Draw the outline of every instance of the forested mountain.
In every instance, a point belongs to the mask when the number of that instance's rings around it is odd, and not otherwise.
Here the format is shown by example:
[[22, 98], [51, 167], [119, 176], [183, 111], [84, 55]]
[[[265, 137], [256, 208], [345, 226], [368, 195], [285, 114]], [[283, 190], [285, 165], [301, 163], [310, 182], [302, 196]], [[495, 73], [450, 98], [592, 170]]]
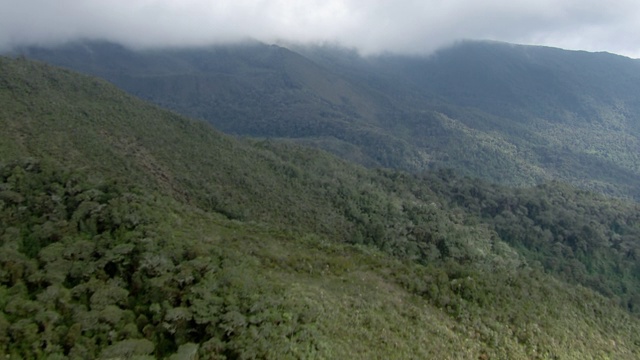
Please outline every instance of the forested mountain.
[[103, 81], [21, 58], [0, 58], [0, 231], [0, 351], [12, 358], [84, 359], [89, 358], [192, 358], [197, 354], [202, 359], [367, 358], [601, 358], [636, 359], [640, 354], [639, 205], [586, 192], [555, 182], [516, 190], [457, 176], [451, 171], [418, 174], [391, 170], [373, 170], [351, 164], [322, 151], [274, 140], [237, 139], [212, 129], [208, 124], [179, 116], [132, 97]]
[[454, 168], [467, 175], [509, 185], [531, 185], [555, 179], [611, 195], [640, 198], [640, 139], [640, 61], [610, 54], [569, 51], [551, 48], [487, 42], [464, 42], [424, 57], [391, 55], [368, 57], [341, 48], [292, 46], [288, 48], [254, 43], [204, 48], [178, 49], [131, 50], [115, 44], [87, 42], [52, 48], [16, 48], [15, 53], [103, 77], [131, 93], [189, 116], [206, 120], [224, 132], [249, 136], [292, 139], [300, 143], [316, 146], [368, 166], [381, 166], [418, 172], [436, 168]]

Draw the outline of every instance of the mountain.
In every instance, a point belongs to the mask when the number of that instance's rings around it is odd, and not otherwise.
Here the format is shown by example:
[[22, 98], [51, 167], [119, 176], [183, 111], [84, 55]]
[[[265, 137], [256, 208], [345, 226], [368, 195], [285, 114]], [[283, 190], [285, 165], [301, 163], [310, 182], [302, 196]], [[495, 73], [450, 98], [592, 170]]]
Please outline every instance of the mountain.
[[[468, 132], [480, 134], [480, 144], [471, 146], [472, 151], [461, 158], [478, 156], [474, 153], [486, 154], [486, 148], [494, 148], [500, 158], [502, 153], [516, 154], [513, 158], [521, 160], [526, 172], [535, 178], [564, 179], [588, 188], [609, 192], [608, 188], [612, 182], [624, 189], [623, 193], [637, 194], [638, 159], [637, 155], [640, 101], [637, 95], [640, 88], [640, 61], [610, 54], [567, 51], [551, 48], [513, 45], [509, 44], [468, 42], [439, 52], [428, 58], [409, 59], [390, 56], [378, 60], [379, 65], [426, 95], [435, 108], [448, 117], [457, 120]], [[480, 163], [492, 164], [490, 156]]]
[[[163, 50], [133, 51], [115, 44], [105, 43], [80, 43], [53, 50], [33, 48], [26, 50], [28, 56], [105, 78], [133, 94], [189, 116], [208, 120], [218, 129], [227, 133], [263, 137], [284, 137], [317, 141], [335, 149], [367, 165], [379, 165], [378, 154], [365, 148], [361, 149], [357, 142], [376, 143], [380, 148], [409, 147], [399, 139], [380, 131], [379, 126], [371, 122], [385, 101], [384, 97], [369, 93], [367, 88], [355, 86], [306, 58], [284, 48], [256, 43], [250, 43], [221, 47]], [[404, 162], [400, 156], [393, 158]]]
[[325, 149], [344, 158], [372, 167], [387, 167], [417, 172], [437, 168], [453, 168], [464, 174], [503, 184], [520, 186], [537, 184], [554, 179], [569, 182], [582, 188], [622, 197], [640, 198], [640, 160], [636, 151], [639, 145], [640, 61], [610, 54], [569, 51], [551, 48], [488, 42], [463, 42], [428, 56], [412, 57], [391, 54], [365, 58], [352, 51], [329, 47], [275, 46], [253, 43], [203, 48], [132, 50], [113, 43], [71, 43], [62, 47], [16, 49], [15, 53], [103, 77], [131, 93], [188, 116], [206, 120], [222, 131], [232, 134], [268, 138], [284, 138]]
[[638, 264], [639, 206], [552, 183], [535, 188], [515, 190], [455, 176], [451, 171], [419, 175], [388, 170], [369, 170], [338, 159], [326, 153], [279, 141], [238, 139], [220, 133], [204, 123], [179, 116], [132, 97], [101, 80], [24, 59], [0, 58], [0, 244], [0, 350], [12, 358], [267, 358], [471, 358], [594, 357], [637, 358], [640, 339]]

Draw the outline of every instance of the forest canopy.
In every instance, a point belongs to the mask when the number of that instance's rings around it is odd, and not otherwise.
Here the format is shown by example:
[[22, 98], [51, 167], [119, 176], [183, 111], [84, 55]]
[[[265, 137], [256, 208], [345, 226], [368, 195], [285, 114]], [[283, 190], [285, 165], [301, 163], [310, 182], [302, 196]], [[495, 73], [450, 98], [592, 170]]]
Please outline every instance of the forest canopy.
[[0, 59], [0, 102], [11, 105], [0, 109], [0, 305], [0, 351], [12, 358], [136, 358], [267, 359], [298, 358], [436, 358], [446, 354], [453, 358], [612, 357], [634, 359], [640, 355], [638, 236], [638, 204], [576, 189], [559, 181], [516, 190], [443, 171], [415, 174], [386, 169], [368, 170], [325, 153], [285, 141], [240, 139], [221, 134], [205, 124], [164, 111], [127, 95], [103, 81], [23, 59]]

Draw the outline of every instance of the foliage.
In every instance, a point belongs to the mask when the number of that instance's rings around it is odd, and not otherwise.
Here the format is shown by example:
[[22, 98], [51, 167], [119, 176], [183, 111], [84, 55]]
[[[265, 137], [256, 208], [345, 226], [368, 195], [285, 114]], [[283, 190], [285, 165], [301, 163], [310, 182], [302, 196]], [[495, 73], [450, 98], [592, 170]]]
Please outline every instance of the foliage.
[[[561, 184], [518, 191], [487, 185], [446, 172], [420, 176], [389, 170], [368, 170], [289, 142], [234, 139], [212, 130], [209, 126], [160, 110], [128, 96], [101, 81], [26, 60], [0, 59], [0, 100], [10, 106], [0, 108], [0, 258], [0, 351], [12, 358], [188, 358], [197, 355], [202, 359], [301, 358], [638, 358], [640, 320], [628, 311], [629, 297], [636, 292], [632, 257], [620, 263], [620, 272], [610, 270], [614, 260], [635, 244], [637, 207], [576, 190]], [[560, 240], [560, 253], [536, 235], [547, 230]], [[561, 273], [567, 263], [586, 267], [584, 273]], [[529, 211], [539, 202], [549, 201], [549, 206]], [[565, 248], [572, 248], [574, 257], [565, 257]], [[589, 251], [579, 252], [584, 241]]]
[[509, 189], [467, 179], [453, 177], [449, 174], [441, 173], [451, 185], [447, 188], [440, 188], [441, 194], [455, 204], [464, 207], [465, 211], [480, 217], [482, 222], [489, 225], [505, 241], [517, 249], [532, 262], [538, 262], [547, 270], [570, 282], [582, 284], [618, 301], [620, 305], [635, 313], [639, 311], [640, 289], [638, 260], [640, 231], [640, 207], [635, 203], [630, 203], [575, 189], [565, 184], [553, 182], [526, 189]]
[[346, 159], [372, 167], [387, 167], [417, 172], [437, 168], [453, 168], [467, 175], [507, 185], [529, 186], [552, 180], [562, 180], [586, 189], [622, 197], [640, 198], [639, 117], [640, 61], [609, 54], [579, 52], [548, 48], [485, 42], [464, 42], [425, 57], [392, 55], [362, 57], [349, 50], [327, 47], [282, 47], [251, 43], [202, 48], [162, 49], [139, 51], [103, 42], [83, 42], [52, 48], [17, 48], [17, 53], [105, 78], [133, 94], [191, 117], [204, 119], [226, 133], [272, 138], [284, 138], [325, 149]]
[[[232, 221], [185, 206], [167, 198], [128, 192], [119, 187], [93, 183], [81, 175], [43, 162], [11, 163], [2, 168], [4, 188], [19, 174], [23, 180], [20, 187], [9, 187], [22, 197], [17, 204], [5, 204], [1, 217], [8, 225], [2, 236], [2, 299], [4, 306], [3, 352], [18, 358], [82, 358], [150, 355], [162, 357], [198, 352], [201, 358], [339, 358], [351, 355], [368, 358], [377, 354], [411, 359], [417, 354], [429, 357], [445, 354], [460, 358], [487, 356], [504, 358], [577, 354], [614, 354], [620, 358], [633, 358], [638, 324], [603, 298], [585, 290], [567, 286], [536, 271], [511, 266], [486, 271], [451, 260], [432, 260], [429, 265], [397, 260], [368, 247], [345, 246], [313, 236], [290, 233], [272, 227]], [[31, 247], [21, 246], [15, 241], [29, 242], [28, 236], [46, 220], [64, 222], [53, 237], [47, 238], [36, 255]], [[59, 196], [66, 213], [51, 207], [35, 207]], [[566, 335], [577, 328], [585, 333], [579, 342]], [[50, 186], [63, 189], [53, 194]], [[95, 203], [88, 212], [86, 203]]]

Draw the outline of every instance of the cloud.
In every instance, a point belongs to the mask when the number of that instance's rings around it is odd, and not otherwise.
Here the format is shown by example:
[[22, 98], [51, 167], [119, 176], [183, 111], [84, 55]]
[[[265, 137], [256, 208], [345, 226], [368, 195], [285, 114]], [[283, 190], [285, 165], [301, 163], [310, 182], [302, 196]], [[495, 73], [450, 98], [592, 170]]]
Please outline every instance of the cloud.
[[640, 58], [640, 48], [634, 35], [640, 33], [640, 3], [635, 0], [618, 0], [614, 3], [596, 0], [359, 0], [75, 0], [0, 0], [0, 48], [20, 44], [49, 44], [82, 38], [111, 40], [135, 46], [195, 45], [230, 42], [251, 38], [267, 42], [285, 41], [304, 42], [332, 42], [359, 49], [363, 53], [393, 52], [424, 53], [461, 39], [483, 39], [596, 51], [608, 51]]

